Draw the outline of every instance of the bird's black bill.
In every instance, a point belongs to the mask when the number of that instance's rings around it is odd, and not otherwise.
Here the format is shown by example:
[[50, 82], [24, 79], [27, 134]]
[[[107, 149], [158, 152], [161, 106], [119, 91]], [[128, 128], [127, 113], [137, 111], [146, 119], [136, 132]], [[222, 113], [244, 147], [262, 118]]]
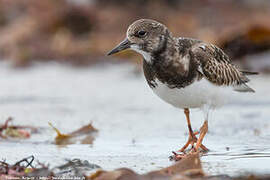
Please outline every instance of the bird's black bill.
[[124, 50], [130, 48], [130, 43], [128, 39], [127, 38], [123, 41], [113, 49], [107, 54], [108, 56], [119, 52]]

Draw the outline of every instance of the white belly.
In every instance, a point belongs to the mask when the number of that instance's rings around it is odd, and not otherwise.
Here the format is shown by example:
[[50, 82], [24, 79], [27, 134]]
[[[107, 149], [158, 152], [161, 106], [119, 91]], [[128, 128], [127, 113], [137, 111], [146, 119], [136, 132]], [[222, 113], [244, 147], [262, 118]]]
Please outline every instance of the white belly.
[[205, 105], [209, 106], [211, 108], [215, 108], [220, 106], [227, 102], [229, 96], [233, 93], [232, 88], [228, 87], [222, 87], [211, 84], [210, 82], [205, 79], [203, 79], [190, 84], [190, 85], [180, 89], [176, 88], [171, 89], [165, 84], [164, 84], [158, 80], [154, 80], [157, 84], [156, 88], [151, 89], [153, 90], [155, 94], [168, 103], [176, 107], [181, 108], [201, 108]]

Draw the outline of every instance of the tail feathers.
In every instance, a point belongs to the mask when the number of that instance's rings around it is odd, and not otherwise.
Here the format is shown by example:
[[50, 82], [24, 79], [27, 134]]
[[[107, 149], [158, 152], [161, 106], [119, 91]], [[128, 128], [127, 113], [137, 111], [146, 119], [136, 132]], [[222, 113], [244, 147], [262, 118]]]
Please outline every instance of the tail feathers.
[[256, 75], [260, 74], [258, 72], [242, 71], [241, 70], [242, 76], [240, 77], [241, 79], [241, 84], [237, 85], [234, 86], [234, 90], [240, 92], [250, 92], [254, 93], [256, 91], [254, 90], [246, 84], [246, 83], [250, 81], [246, 76], [251, 75]]
[[250, 92], [254, 93], [256, 91], [254, 90], [244, 83], [242, 83], [242, 84], [234, 86], [234, 90], [240, 92]]
[[252, 72], [246, 71], [242, 71], [240, 72], [244, 74], [242, 75], [258, 75], [260, 73], [256, 72]]
[[240, 78], [242, 83], [246, 83], [250, 81], [251, 80], [244, 75], [243, 74]]
[[[242, 83], [244, 84], [250, 81], [250, 79], [245, 76], [253, 75], [257, 75], [260, 73], [256, 72], [242, 71], [241, 72], [242, 74], [240, 78], [241, 78]], [[246, 86], [248, 87], [247, 84]]]

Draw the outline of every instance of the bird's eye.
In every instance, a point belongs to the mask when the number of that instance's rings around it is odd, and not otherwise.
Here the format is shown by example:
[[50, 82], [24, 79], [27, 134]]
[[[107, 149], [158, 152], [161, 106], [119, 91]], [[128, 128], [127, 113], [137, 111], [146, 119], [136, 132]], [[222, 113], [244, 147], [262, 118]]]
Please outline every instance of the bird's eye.
[[137, 34], [138, 36], [139, 37], [144, 37], [146, 35], [146, 31], [142, 30], [140, 32], [139, 30]]

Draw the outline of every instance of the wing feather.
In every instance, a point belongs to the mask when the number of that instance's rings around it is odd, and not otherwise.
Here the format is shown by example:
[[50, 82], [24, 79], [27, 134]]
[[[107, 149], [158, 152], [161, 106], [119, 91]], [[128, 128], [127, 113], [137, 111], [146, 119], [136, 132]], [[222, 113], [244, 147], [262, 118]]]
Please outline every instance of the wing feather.
[[249, 79], [244, 75], [247, 73], [244, 73], [237, 69], [234, 65], [230, 63], [230, 60], [228, 56], [219, 48], [211, 44], [199, 43], [195, 45], [195, 46], [191, 48], [190, 53], [193, 58], [198, 61], [199, 66], [198, 71], [208, 80], [212, 83], [219, 86], [231, 86], [233, 87], [235, 91], [244, 92], [253, 92], [255, 91], [245, 84], [245, 83], [249, 81]]

